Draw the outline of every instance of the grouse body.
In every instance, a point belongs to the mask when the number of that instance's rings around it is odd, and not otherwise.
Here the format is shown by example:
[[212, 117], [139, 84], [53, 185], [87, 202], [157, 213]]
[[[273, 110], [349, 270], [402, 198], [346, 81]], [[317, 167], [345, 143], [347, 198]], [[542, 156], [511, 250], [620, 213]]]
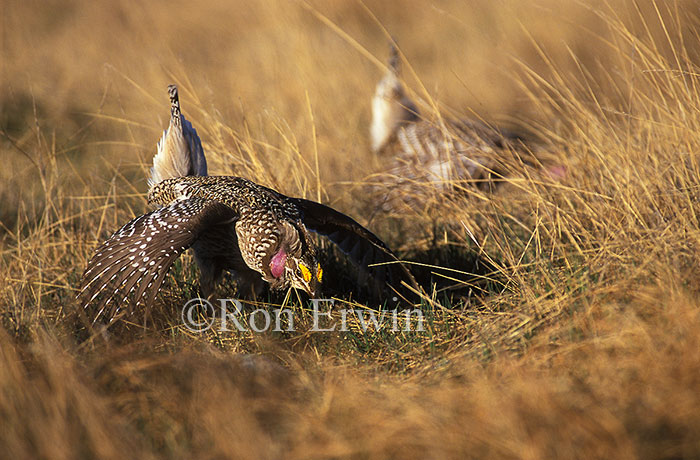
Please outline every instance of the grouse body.
[[97, 249], [82, 277], [79, 296], [85, 305], [95, 302], [99, 308], [95, 318], [103, 314], [111, 318], [121, 309], [121, 303], [131, 295], [135, 304], [152, 304], [173, 262], [191, 246], [200, 272], [200, 283], [203, 296], [211, 296], [224, 271], [232, 271], [239, 281], [239, 293], [256, 295], [267, 282], [274, 289], [299, 288], [313, 296], [318, 295], [324, 272], [318, 260], [316, 243], [310, 232], [325, 235], [351, 258], [363, 273], [370, 275], [374, 286], [385, 286], [396, 291], [403, 285], [416, 286], [413, 277], [381, 240], [353, 219], [325, 205], [301, 198], [292, 198], [239, 176], [206, 176], [206, 162], [197, 133], [180, 112], [176, 86], [170, 86], [171, 122], [159, 144], [151, 175], [148, 203], [157, 208], [128, 222]]

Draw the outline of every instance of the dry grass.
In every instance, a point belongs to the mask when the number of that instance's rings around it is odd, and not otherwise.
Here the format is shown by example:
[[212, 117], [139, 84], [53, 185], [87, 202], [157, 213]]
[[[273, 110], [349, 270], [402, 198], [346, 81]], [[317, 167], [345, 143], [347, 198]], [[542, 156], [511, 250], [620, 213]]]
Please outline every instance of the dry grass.
[[[698, 9], [696, 2], [512, 0], [461, 2], [211, 2], [206, 6], [182, 3], [10, 1], [1, 4], [2, 36], [0, 246], [0, 446], [9, 458], [530, 458], [700, 458], [700, 242], [698, 191], [700, 138]], [[436, 283], [423, 305], [428, 320], [426, 333], [360, 332], [312, 333], [309, 312], [290, 299], [301, 320], [296, 332], [191, 334], [179, 324], [179, 307], [196, 292], [196, 274], [186, 258], [176, 269], [146, 328], [125, 323], [113, 328], [107, 341], [86, 331], [76, 314], [75, 286], [95, 245], [132, 216], [145, 211], [146, 170], [168, 116], [165, 86], [173, 81], [180, 85], [183, 110], [200, 132], [213, 174], [241, 174], [290, 194], [323, 200], [365, 222], [409, 259], [442, 267], [419, 272]], [[535, 176], [516, 178], [499, 193], [436, 200], [429, 209], [402, 216], [369, 215], [366, 185], [383, 164], [368, 153], [369, 100], [387, 52], [387, 31], [397, 38], [406, 59], [406, 82], [427, 111], [478, 117], [531, 132], [571, 174], [559, 184]], [[476, 283], [486, 293], [468, 296], [474, 253], [495, 267], [491, 283]]]

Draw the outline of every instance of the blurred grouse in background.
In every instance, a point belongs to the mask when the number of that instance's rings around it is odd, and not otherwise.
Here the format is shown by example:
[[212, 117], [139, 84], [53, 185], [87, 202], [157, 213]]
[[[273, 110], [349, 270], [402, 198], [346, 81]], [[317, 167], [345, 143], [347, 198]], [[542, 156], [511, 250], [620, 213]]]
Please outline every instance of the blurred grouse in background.
[[370, 127], [370, 139], [373, 152], [389, 160], [391, 180], [383, 180], [383, 185], [391, 187], [385, 204], [389, 211], [401, 200], [410, 205], [431, 185], [433, 190], [446, 190], [469, 185], [488, 191], [494, 184], [494, 179], [502, 178], [516, 164], [538, 164], [530, 149], [519, 136], [474, 120], [452, 120], [439, 117], [432, 121], [421, 116], [416, 105], [408, 96], [401, 82], [399, 52], [392, 42], [386, 73], [377, 85], [372, 101], [372, 119]]

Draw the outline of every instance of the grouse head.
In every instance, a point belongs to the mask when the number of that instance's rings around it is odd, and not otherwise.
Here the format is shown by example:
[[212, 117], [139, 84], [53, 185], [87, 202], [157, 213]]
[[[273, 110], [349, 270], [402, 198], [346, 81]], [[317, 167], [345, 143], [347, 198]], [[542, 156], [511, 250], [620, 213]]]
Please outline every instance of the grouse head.
[[265, 277], [273, 289], [282, 289], [290, 287], [304, 290], [312, 297], [317, 296], [322, 280], [323, 272], [317, 257], [315, 247], [307, 230], [286, 221], [280, 224], [280, 237], [277, 244], [264, 260], [263, 269]]

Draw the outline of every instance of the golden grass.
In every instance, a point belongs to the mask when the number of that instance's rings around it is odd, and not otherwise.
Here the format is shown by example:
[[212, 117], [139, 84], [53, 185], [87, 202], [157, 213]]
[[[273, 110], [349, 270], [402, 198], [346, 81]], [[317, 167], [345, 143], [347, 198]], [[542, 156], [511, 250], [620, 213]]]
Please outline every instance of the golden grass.
[[[0, 98], [0, 204], [0, 446], [9, 458], [529, 458], [694, 458], [700, 456], [699, 176], [698, 14], [695, 2], [514, 0], [434, 3], [408, 0], [399, 2], [184, 2], [5, 2], [2, 6], [2, 90]], [[239, 174], [297, 196], [321, 199], [367, 224], [429, 276], [419, 263], [436, 266], [423, 307], [430, 321], [425, 334], [376, 331], [323, 334], [310, 332], [309, 313], [293, 300], [288, 300], [301, 319], [296, 333], [190, 333], [180, 325], [180, 306], [197, 292], [196, 275], [187, 258], [177, 266], [145, 330], [138, 319], [112, 327], [108, 338], [88, 332], [76, 315], [75, 286], [95, 245], [133, 216], [145, 211], [146, 172], [168, 115], [165, 87], [173, 81], [180, 86], [183, 111], [200, 132], [212, 174]], [[426, 113], [476, 117], [536, 134], [548, 154], [571, 173], [557, 184], [534, 174], [514, 178], [498, 193], [471, 192], [401, 216], [371, 215], [366, 185], [383, 164], [368, 151], [369, 101], [387, 53], [388, 33], [396, 38], [406, 59], [405, 80]], [[480, 272], [492, 282], [475, 282], [469, 271], [475, 253], [492, 264], [496, 273]]]

